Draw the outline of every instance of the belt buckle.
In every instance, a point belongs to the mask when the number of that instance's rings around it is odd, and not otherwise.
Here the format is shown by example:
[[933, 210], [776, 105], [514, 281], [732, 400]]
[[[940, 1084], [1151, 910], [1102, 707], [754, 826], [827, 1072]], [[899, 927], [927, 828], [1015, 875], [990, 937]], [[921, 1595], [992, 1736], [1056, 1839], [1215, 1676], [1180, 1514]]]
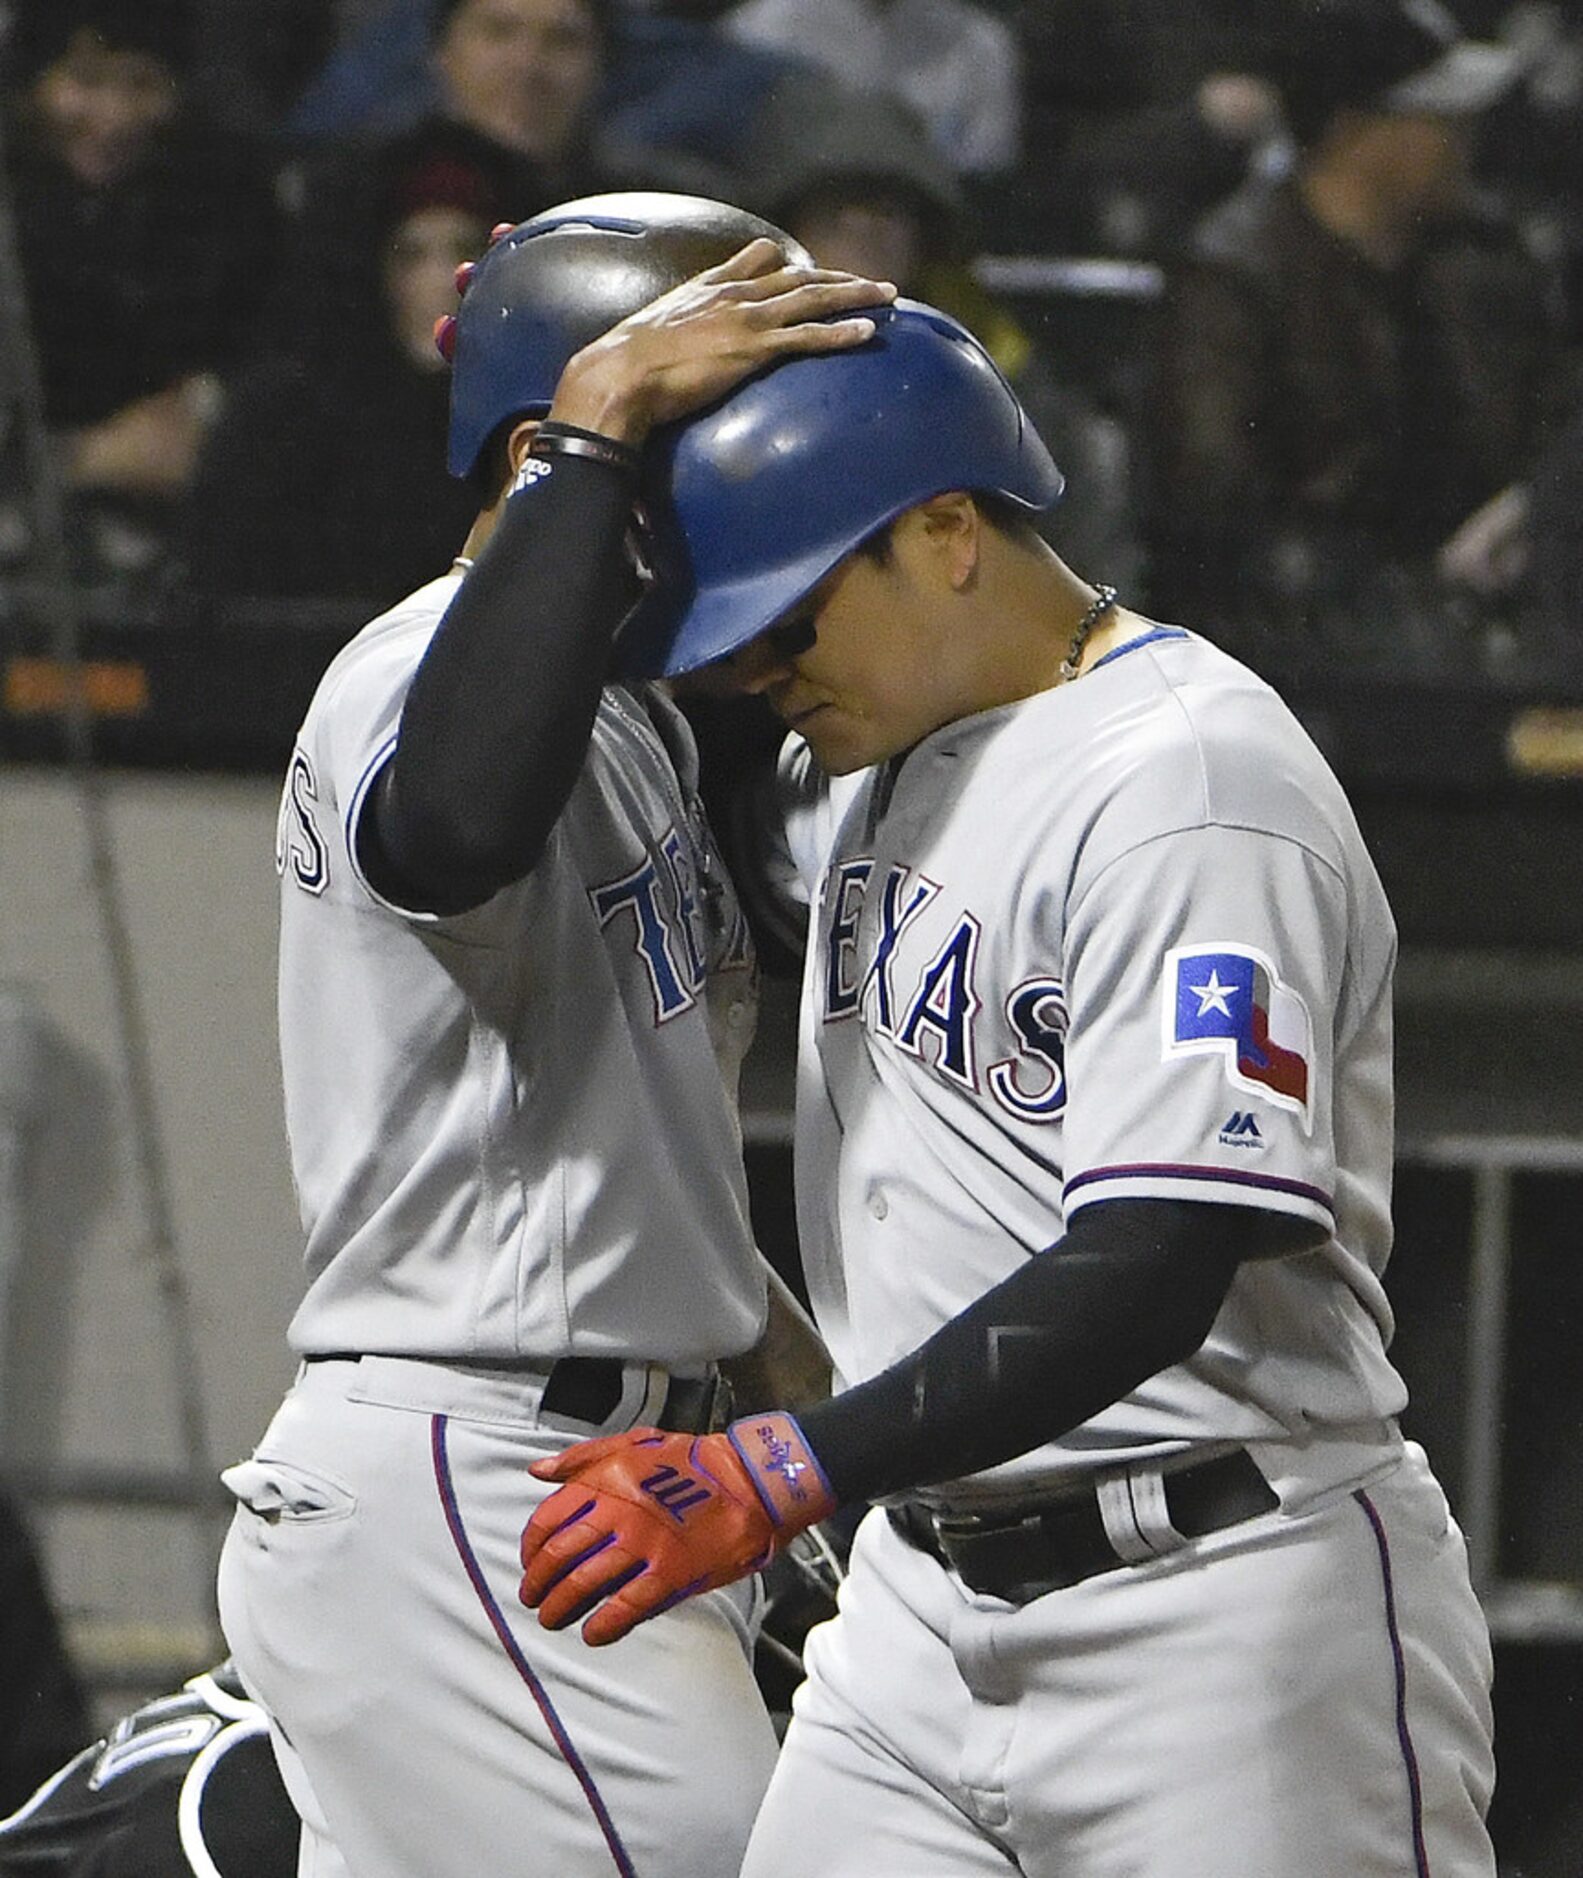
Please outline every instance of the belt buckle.
[[1105, 1531], [1093, 1480], [1083, 1480], [1048, 1494], [1035, 1504], [1002, 1513], [952, 1513], [934, 1517], [932, 1524], [945, 1562], [967, 1589], [989, 1593], [1017, 1606], [1127, 1563]]

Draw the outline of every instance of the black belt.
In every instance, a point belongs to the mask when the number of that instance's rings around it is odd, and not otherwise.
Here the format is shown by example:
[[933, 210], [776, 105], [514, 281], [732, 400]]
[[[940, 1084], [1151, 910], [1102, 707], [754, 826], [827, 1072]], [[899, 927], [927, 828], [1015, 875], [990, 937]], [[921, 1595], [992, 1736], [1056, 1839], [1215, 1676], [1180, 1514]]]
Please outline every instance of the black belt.
[[[549, 1367], [539, 1404], [541, 1410], [563, 1418], [596, 1424], [604, 1422], [620, 1406], [630, 1365], [619, 1359], [573, 1356], [555, 1360]], [[705, 1433], [723, 1429], [733, 1416], [731, 1384], [716, 1371], [703, 1378], [669, 1377], [662, 1406], [652, 1425], [673, 1432]], [[533, 1373], [531, 1366], [510, 1358], [467, 1357], [454, 1359], [459, 1367], [497, 1370], [506, 1373]], [[360, 1353], [332, 1351], [309, 1354], [302, 1359], [309, 1363], [360, 1360]]]
[[[575, 1420], [602, 1422], [619, 1406], [625, 1386], [626, 1365], [617, 1359], [573, 1356], [559, 1359], [552, 1365], [540, 1401], [541, 1410]], [[717, 1373], [703, 1378], [669, 1377], [664, 1401], [653, 1425], [666, 1431], [704, 1433], [724, 1428], [732, 1417], [731, 1386]]]
[[[1096, 1492], [1088, 1488], [1003, 1519], [939, 1513], [914, 1500], [888, 1508], [890, 1522], [905, 1539], [954, 1571], [970, 1589], [1019, 1605], [1107, 1571], [1124, 1569], [1130, 1562], [1119, 1555], [1107, 1535]], [[1240, 1450], [1165, 1475], [1164, 1496], [1170, 1524], [1186, 1538], [1198, 1538], [1276, 1508], [1279, 1499], [1246, 1451]]]

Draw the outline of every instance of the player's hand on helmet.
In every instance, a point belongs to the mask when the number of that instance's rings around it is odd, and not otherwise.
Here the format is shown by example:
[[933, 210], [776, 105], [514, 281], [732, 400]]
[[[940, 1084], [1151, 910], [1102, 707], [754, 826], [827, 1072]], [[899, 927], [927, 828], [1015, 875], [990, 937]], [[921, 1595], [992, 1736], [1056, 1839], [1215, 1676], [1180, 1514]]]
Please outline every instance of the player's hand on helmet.
[[717, 266], [706, 269], [622, 321], [571, 358], [559, 382], [550, 417], [639, 445], [652, 426], [674, 421], [714, 401], [755, 372], [787, 356], [845, 349], [871, 338], [875, 323], [863, 311], [889, 304], [897, 295], [894, 284], [791, 262], [776, 242], [760, 237]]
[[617, 1641], [637, 1624], [697, 1593], [729, 1584], [763, 1567], [801, 1531], [835, 1511], [836, 1502], [793, 1417], [775, 1412], [739, 1420], [723, 1433], [695, 1436], [642, 1428], [577, 1444], [529, 1470], [560, 1488], [537, 1508], [522, 1535], [520, 1599], [552, 1630], [583, 1620], [583, 1638], [593, 1646]]

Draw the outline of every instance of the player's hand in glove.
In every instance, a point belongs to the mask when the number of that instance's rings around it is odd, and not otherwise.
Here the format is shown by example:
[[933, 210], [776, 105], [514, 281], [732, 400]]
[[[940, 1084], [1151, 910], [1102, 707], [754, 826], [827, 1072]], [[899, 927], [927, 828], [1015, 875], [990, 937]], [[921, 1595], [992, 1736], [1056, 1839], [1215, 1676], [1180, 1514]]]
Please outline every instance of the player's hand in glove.
[[581, 1633], [592, 1646], [614, 1642], [641, 1621], [697, 1593], [726, 1585], [763, 1567], [801, 1531], [835, 1511], [837, 1503], [794, 1418], [779, 1412], [739, 1419], [723, 1433], [695, 1436], [642, 1428], [577, 1444], [529, 1469], [536, 1477], [562, 1484], [532, 1515], [520, 1544], [524, 1574], [518, 1595], [548, 1629], [561, 1629], [587, 1616]]

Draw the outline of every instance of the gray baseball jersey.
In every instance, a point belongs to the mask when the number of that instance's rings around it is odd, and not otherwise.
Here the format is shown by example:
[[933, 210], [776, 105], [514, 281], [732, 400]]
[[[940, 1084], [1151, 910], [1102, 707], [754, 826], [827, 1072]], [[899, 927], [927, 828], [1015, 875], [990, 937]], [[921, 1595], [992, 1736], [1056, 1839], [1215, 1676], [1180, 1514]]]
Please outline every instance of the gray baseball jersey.
[[[303, 1824], [302, 1869], [322, 1874], [503, 1872], [522, 1868], [720, 1878], [736, 1872], [776, 1746], [747, 1650], [750, 1588], [708, 1595], [658, 1621], [646, 1646], [592, 1661], [579, 1636], [546, 1634], [516, 1602], [521, 1526], [548, 1491], [527, 1469], [580, 1436], [660, 1415], [665, 1371], [696, 1372], [755, 1343], [768, 1310], [764, 1268], [751, 1239], [734, 1098], [734, 1074], [753, 1027], [751, 947], [696, 800], [693, 741], [673, 706], [647, 687], [606, 687], [577, 780], [531, 873], [470, 912], [439, 918], [382, 899], [358, 865], [359, 812], [393, 745], [409, 683], [458, 584], [453, 576], [427, 586], [358, 634], [327, 671], [303, 723], [283, 796], [276, 852], [282, 879], [279, 1009], [288, 1130], [307, 1243], [308, 1287], [289, 1334], [306, 1362], [251, 1457], [223, 1476], [239, 1502], [218, 1573], [221, 1620], [238, 1664], [270, 1714], [279, 1765]], [[626, 1358], [619, 1399], [598, 1422], [547, 1404], [544, 1371], [561, 1356]]]
[[1014, 1496], [1072, 1473], [1210, 1442], [1270, 1441], [1376, 1423], [1400, 1409], [1405, 1392], [1385, 1353], [1392, 1321], [1380, 1281], [1390, 1245], [1392, 917], [1342, 791], [1310, 739], [1270, 687], [1207, 642], [1161, 627], [1110, 654], [1079, 681], [943, 727], [898, 761], [827, 784], [795, 738], [783, 756], [788, 869], [813, 908], [801, 1021], [796, 1160], [802, 1250], [817, 1317], [845, 1381], [877, 1374], [1056, 1238], [1077, 1208], [1112, 1196], [1184, 1198], [1294, 1212], [1330, 1228], [1328, 1245], [1310, 1256], [1243, 1266], [1203, 1348], [1056, 1442], [938, 1494], [960, 1506]]
[[735, 1074], [754, 1027], [754, 976], [747, 930], [713, 852], [694, 788], [696, 759], [685, 721], [652, 687], [606, 687], [584, 768], [532, 874], [467, 913], [445, 918], [390, 905], [362, 874], [353, 835], [363, 798], [389, 755], [412, 674], [459, 582], [454, 574], [428, 585], [364, 629], [331, 664], [306, 715], [283, 793], [276, 850], [282, 885], [279, 1010], [288, 1133], [307, 1246], [308, 1289], [289, 1332], [298, 1352], [355, 1351], [458, 1359], [628, 1355], [683, 1370], [752, 1346], [766, 1315], [764, 1272], [751, 1238], [734, 1097]]

